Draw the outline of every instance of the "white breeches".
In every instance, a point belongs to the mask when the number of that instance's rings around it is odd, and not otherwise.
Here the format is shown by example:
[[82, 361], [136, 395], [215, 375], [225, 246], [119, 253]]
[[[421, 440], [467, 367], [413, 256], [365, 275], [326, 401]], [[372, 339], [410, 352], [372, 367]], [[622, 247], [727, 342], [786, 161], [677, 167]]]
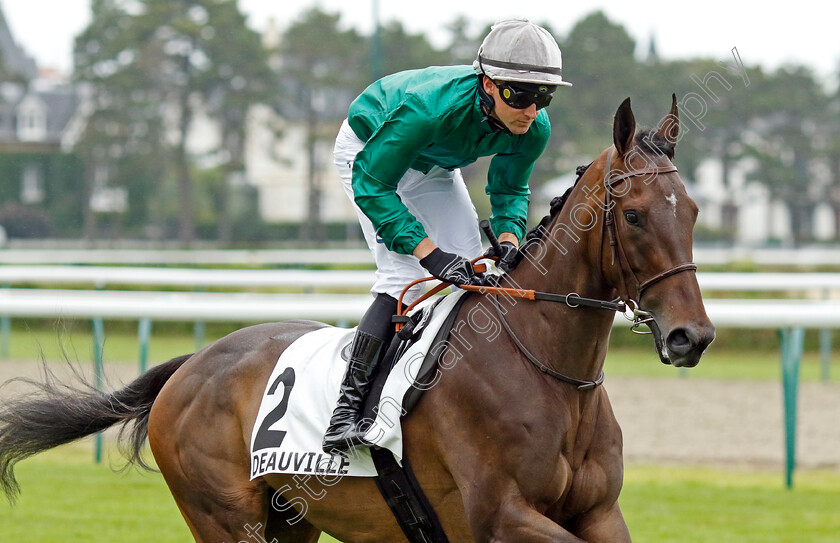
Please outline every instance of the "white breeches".
[[[459, 169], [451, 171], [434, 166], [427, 174], [410, 168], [399, 181], [396, 192], [409, 211], [423, 226], [431, 241], [443, 250], [471, 259], [482, 254], [477, 214]], [[427, 275], [415, 256], [396, 253], [388, 249], [382, 241], [378, 239], [373, 225], [355, 203], [352, 185], [352, 169], [355, 156], [364, 147], [364, 142], [359, 139], [345, 120], [335, 142], [334, 159], [345, 190], [357, 212], [365, 239], [373, 255], [377, 268], [375, 282], [371, 290], [372, 294], [385, 293], [397, 299], [408, 283]], [[423, 285], [416, 285], [404, 298], [404, 303], [411, 303], [423, 292]]]

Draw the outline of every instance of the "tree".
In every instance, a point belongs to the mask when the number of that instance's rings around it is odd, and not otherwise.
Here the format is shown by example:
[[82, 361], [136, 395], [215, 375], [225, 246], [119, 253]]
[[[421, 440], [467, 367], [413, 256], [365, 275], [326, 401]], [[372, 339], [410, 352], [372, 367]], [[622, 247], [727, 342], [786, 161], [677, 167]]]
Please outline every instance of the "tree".
[[821, 118], [818, 125], [818, 130], [825, 142], [821, 150], [822, 156], [828, 170], [829, 182], [826, 193], [827, 199], [832, 208], [834, 217], [834, 239], [840, 239], [840, 87], [838, 87], [828, 100], [826, 107], [826, 115]]
[[[93, 0], [91, 7], [91, 24], [76, 38], [74, 50], [74, 79], [87, 85], [89, 111], [85, 130], [77, 149], [86, 162], [84, 213], [84, 231], [87, 238], [95, 237], [96, 217], [90, 203], [95, 192], [102, 188], [103, 179], [96, 172], [111, 169], [109, 184], [126, 187], [130, 182], [122, 176], [125, 164], [135, 158], [148, 167], [149, 171], [130, 169], [142, 179], [163, 179], [164, 152], [160, 149], [164, 138], [161, 105], [163, 97], [148, 76], [148, 53], [140, 54], [149, 44], [141, 42], [133, 16], [127, 10], [127, 3], [116, 0]], [[131, 208], [146, 207], [148, 193], [141, 184], [138, 191], [132, 191]], [[159, 166], [158, 175], [154, 175], [154, 166]]]
[[761, 88], [757, 88], [760, 106], [765, 110], [751, 123], [755, 142], [747, 146], [746, 154], [756, 159], [757, 165], [750, 178], [763, 184], [770, 190], [772, 196], [783, 202], [787, 206], [790, 213], [794, 242], [798, 244], [812, 238], [812, 213], [824, 187], [814, 181], [814, 172], [819, 156], [815, 138], [820, 119], [826, 110], [827, 102], [825, 96], [811, 71], [803, 66], [779, 69]]
[[573, 87], [559, 88], [555, 94], [555, 100], [552, 104], [552, 140], [565, 143], [566, 156], [574, 155], [576, 161], [585, 156], [589, 157], [601, 151], [610, 142], [609, 131], [616, 108], [627, 96], [639, 96], [641, 65], [634, 57], [635, 43], [624, 27], [609, 20], [603, 12], [596, 11], [577, 22], [565, 40], [558, 40], [563, 54], [563, 78], [573, 83]]
[[446, 25], [446, 28], [449, 33], [449, 44], [446, 50], [448, 57], [448, 64], [455, 65], [471, 65], [476, 57], [478, 49], [483, 39], [483, 35], [471, 34], [469, 19], [462, 15], [458, 15], [453, 21]]
[[214, 68], [206, 73], [206, 78], [202, 85], [202, 96], [211, 114], [221, 126], [222, 179], [218, 215], [218, 232], [220, 241], [229, 242], [232, 237], [232, 185], [243, 175], [246, 139], [247, 117], [250, 108], [257, 103], [265, 103], [275, 99], [276, 77], [269, 67], [268, 51], [262, 46], [259, 35], [247, 27], [245, 17], [239, 10], [236, 1], [216, 1], [208, 4], [208, 20], [215, 22], [214, 32], [221, 32], [224, 39], [211, 40], [207, 42], [208, 56], [214, 63]]
[[322, 178], [319, 168], [319, 149], [335, 137], [337, 123], [346, 116], [349, 104], [367, 82], [369, 74], [365, 63], [368, 50], [364, 39], [354, 30], [342, 30], [339, 25], [341, 15], [328, 13], [316, 8], [304, 12], [285, 32], [279, 49], [282, 60], [281, 81], [288, 99], [279, 106], [281, 115], [289, 120], [303, 122], [306, 128], [307, 176], [307, 218], [301, 225], [300, 236], [302, 240], [323, 240], [325, 236], [320, 208]]
[[189, 242], [195, 238], [194, 199], [187, 142], [197, 112], [215, 99], [215, 115], [220, 118], [229, 146], [240, 157], [244, 131], [244, 110], [265, 93], [267, 70], [258, 35], [248, 28], [235, 0], [93, 0], [91, 25], [76, 40], [76, 80], [92, 83], [94, 90], [92, 121], [86, 142], [91, 159], [114, 159], [113, 153], [153, 156], [148, 168], [154, 178], [164, 179], [171, 166], [178, 185], [179, 240]]
[[435, 65], [445, 65], [449, 63], [450, 55], [447, 51], [441, 51], [434, 48], [425, 35], [408, 33], [400, 22], [393, 21], [386, 24], [381, 31], [381, 38], [384, 52], [383, 59], [384, 75], [410, 69], [419, 69]]

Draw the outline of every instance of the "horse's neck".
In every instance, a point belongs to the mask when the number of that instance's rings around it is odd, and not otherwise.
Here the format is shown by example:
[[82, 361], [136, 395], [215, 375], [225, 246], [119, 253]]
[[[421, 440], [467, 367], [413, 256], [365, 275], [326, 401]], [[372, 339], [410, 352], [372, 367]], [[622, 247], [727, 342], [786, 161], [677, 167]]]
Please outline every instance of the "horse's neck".
[[[573, 205], [571, 201], [550, 225], [537, 245], [526, 250], [526, 256], [509, 277], [512, 286], [560, 294], [575, 293], [583, 297], [604, 300], [610, 299], [615, 292], [606, 282], [601, 269], [601, 223], [603, 216], [598, 216], [596, 225], [590, 229], [575, 228], [569, 212]], [[565, 304], [553, 302], [527, 302], [517, 304], [508, 320], [513, 327], [520, 323], [518, 329], [529, 337], [529, 347], [542, 361], [561, 373], [581, 379], [593, 379], [600, 373], [614, 316], [612, 311], [589, 308], [570, 308]]]

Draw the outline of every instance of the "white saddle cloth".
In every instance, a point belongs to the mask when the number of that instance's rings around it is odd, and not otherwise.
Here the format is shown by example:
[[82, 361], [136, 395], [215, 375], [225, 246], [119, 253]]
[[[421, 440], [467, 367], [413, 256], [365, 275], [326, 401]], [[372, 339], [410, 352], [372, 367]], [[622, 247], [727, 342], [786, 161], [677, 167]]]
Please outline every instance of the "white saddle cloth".
[[[311, 474], [332, 478], [344, 476], [373, 477], [376, 472], [368, 449], [357, 450], [347, 459], [323, 453], [321, 444], [335, 406], [347, 365], [340, 354], [353, 337], [356, 329], [326, 327], [305, 334], [290, 345], [281, 355], [267, 383], [251, 439], [251, 479], [270, 473]], [[454, 294], [428, 300], [412, 311], [424, 311], [436, 304], [435, 309], [419, 341], [410, 347], [393, 368], [384, 386], [376, 412], [376, 419], [365, 435], [368, 442], [391, 451], [400, 462], [403, 454], [400, 417], [403, 413], [403, 398], [413, 383], [432, 342], [446, 317], [464, 292], [458, 289]]]

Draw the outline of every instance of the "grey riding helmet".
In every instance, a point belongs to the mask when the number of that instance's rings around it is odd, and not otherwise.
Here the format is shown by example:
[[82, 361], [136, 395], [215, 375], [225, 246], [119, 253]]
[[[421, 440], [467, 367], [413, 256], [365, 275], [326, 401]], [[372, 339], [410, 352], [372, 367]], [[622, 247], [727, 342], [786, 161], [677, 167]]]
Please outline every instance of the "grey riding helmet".
[[479, 48], [478, 54], [473, 66], [477, 74], [483, 74], [494, 80], [540, 85], [573, 86], [562, 78], [562, 63], [561, 52], [554, 38], [548, 31], [526, 19], [510, 19], [495, 23]]

